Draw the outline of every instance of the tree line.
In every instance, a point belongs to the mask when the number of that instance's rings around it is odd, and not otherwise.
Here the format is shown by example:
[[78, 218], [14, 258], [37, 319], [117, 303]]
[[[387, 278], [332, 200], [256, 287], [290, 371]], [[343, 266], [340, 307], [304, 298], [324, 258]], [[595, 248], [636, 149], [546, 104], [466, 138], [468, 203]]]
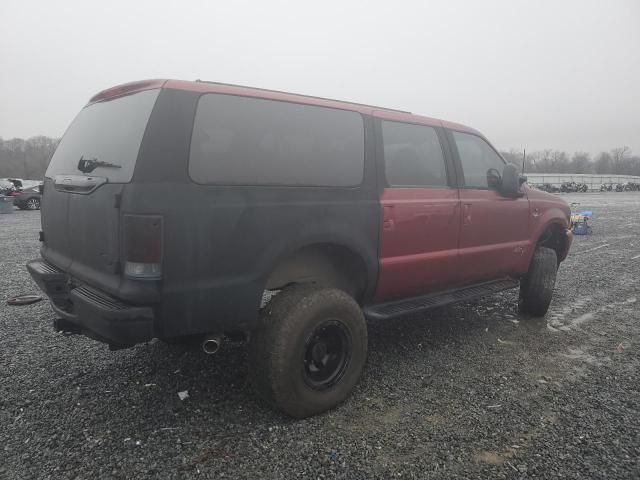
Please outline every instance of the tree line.
[[[588, 152], [574, 152], [571, 156], [563, 151], [548, 149], [526, 153], [525, 166], [525, 172], [534, 173], [557, 173], [580, 174], [611, 174], [640, 176], [640, 156], [634, 155], [628, 147], [619, 147], [606, 152], [601, 152], [593, 158]], [[521, 168], [523, 163], [523, 152], [518, 152], [512, 149], [508, 152], [500, 152], [505, 159]]]
[[26, 139], [16, 138], [4, 140], [0, 137], [0, 178], [17, 178], [38, 180], [43, 178], [47, 167], [52, 156], [59, 142], [59, 139], [42, 136], [37, 136]]
[[[532, 173], [584, 173], [633, 175], [640, 176], [640, 156], [634, 155], [628, 147], [619, 147], [606, 152], [602, 152], [593, 158], [588, 152], [576, 152], [571, 155], [563, 151], [548, 149], [527, 153], [526, 158], [525, 171]], [[26, 179], [41, 179], [58, 144], [60, 139], [43, 136], [36, 136], [27, 139], [15, 138], [4, 141], [0, 136], [0, 177], [14, 177]], [[513, 149], [508, 152], [504, 151], [500, 152], [506, 160], [522, 168], [523, 153]]]

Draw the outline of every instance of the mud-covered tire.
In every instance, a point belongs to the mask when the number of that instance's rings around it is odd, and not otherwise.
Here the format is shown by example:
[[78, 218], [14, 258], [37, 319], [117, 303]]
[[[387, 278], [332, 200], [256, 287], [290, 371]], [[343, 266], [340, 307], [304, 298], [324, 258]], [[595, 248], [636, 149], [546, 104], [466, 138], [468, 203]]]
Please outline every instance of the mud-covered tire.
[[519, 302], [519, 309], [521, 313], [542, 317], [546, 314], [552, 299], [558, 267], [556, 252], [552, 248], [538, 247], [534, 253], [528, 271], [521, 280]]
[[292, 286], [277, 294], [263, 310], [257, 329], [251, 333], [249, 344], [249, 375], [255, 391], [271, 405], [293, 417], [304, 418], [327, 410], [337, 405], [347, 398], [359, 380], [367, 358], [367, 329], [362, 310], [354, 299], [341, 290], [308, 286]]

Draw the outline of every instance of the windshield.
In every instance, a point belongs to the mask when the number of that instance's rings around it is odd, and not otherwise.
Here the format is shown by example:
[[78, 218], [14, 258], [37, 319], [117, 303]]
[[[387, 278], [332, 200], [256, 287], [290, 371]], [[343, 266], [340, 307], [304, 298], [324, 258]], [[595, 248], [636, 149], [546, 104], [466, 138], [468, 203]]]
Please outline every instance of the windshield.
[[[153, 107], [159, 93], [159, 89], [153, 89], [114, 99], [93, 104], [86, 107], [78, 114], [66, 132], [53, 156], [46, 173], [47, 177], [51, 178], [61, 174], [68, 174], [80, 175], [84, 172], [90, 175], [105, 177], [112, 183], [125, 183], [131, 180], [142, 138]], [[94, 162], [90, 171], [82, 167], [88, 158]]]

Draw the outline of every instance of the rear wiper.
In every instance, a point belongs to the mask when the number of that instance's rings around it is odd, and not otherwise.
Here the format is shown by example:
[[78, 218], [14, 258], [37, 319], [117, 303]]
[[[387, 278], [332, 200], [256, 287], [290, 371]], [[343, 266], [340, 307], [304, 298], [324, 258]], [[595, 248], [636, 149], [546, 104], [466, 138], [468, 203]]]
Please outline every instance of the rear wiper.
[[108, 168], [122, 168], [121, 166], [107, 162], [100, 161], [95, 158], [89, 158], [85, 159], [82, 155], [77, 165], [77, 169], [84, 173], [89, 173], [99, 167]]

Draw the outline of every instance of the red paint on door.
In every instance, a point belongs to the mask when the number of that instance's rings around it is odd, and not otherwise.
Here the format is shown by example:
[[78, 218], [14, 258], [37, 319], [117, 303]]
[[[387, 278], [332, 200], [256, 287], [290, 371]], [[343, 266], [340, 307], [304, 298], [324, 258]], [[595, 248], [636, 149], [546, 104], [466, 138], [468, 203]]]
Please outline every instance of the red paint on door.
[[446, 287], [457, 280], [457, 256], [461, 217], [460, 203], [457, 188], [386, 188], [381, 196], [382, 234], [380, 275], [375, 299], [381, 301], [393, 298], [410, 296], [438, 289], [439, 286]]
[[518, 198], [507, 198], [492, 190], [470, 189], [460, 189], [460, 198], [464, 212], [461, 224], [459, 260], [459, 279], [461, 283], [471, 283], [504, 275], [511, 275], [527, 272], [529, 253], [532, 246], [529, 231], [529, 202], [526, 196]]

